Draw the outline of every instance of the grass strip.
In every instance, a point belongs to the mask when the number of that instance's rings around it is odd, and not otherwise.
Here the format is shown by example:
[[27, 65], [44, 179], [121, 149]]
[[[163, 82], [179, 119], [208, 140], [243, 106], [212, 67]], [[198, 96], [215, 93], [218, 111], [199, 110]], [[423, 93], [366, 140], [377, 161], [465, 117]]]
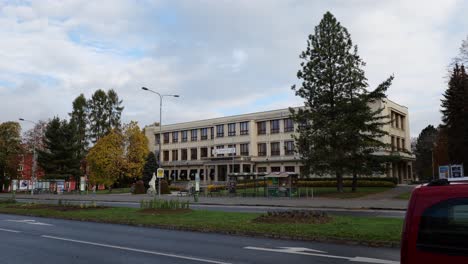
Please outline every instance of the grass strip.
[[273, 224], [252, 222], [261, 214], [251, 213], [223, 212], [211, 211], [193, 211], [177, 214], [145, 214], [134, 208], [111, 208], [86, 210], [62, 211], [41, 208], [35, 209], [26, 207], [22, 208], [22, 204], [0, 204], [0, 213], [57, 218], [63, 219], [109, 223], [154, 227], [173, 229], [241, 235], [301, 240], [339, 242], [375, 246], [398, 247], [400, 239], [402, 224], [402, 219], [368, 217], [334, 216], [331, 222], [323, 224], [301, 224], [289, 223]]

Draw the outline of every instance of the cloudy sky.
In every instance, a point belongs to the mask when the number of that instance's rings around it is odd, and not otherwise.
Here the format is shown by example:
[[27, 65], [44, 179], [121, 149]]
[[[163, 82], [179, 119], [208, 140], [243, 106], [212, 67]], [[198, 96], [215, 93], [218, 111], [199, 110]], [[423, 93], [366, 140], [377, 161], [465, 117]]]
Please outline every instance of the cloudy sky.
[[124, 102], [123, 122], [135, 120], [142, 126], [158, 121], [159, 102], [156, 96], [140, 89], [143, 85], [160, 92], [181, 94], [181, 98], [164, 98], [163, 124], [302, 105], [290, 89], [290, 85], [298, 83], [296, 75], [300, 63], [298, 55], [306, 47], [306, 38], [314, 29], [326, 11], [331, 11], [350, 32], [362, 58], [367, 62], [366, 71], [371, 89], [393, 73], [396, 79], [388, 92], [389, 98], [410, 108], [411, 136], [415, 136], [428, 124], [439, 125], [441, 95], [446, 87], [447, 66], [468, 34], [468, 1], [373, 1], [246, 0], [226, 1], [215, 0], [205, 1], [188, 0], [172, 1], [125, 1], [112, 0], [84, 1], [20, 0], [0, 2], [0, 123], [21, 117], [36, 121], [58, 116], [66, 118], [71, 109], [71, 101], [81, 93], [88, 97], [97, 89], [115, 89]]

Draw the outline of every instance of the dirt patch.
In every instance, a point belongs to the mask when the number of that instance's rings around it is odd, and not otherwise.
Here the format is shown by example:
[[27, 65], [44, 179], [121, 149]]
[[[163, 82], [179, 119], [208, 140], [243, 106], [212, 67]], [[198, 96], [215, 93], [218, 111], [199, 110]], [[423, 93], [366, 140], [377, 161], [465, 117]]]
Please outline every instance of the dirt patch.
[[156, 215], [175, 214], [180, 214], [192, 212], [192, 210], [190, 209], [174, 209], [176, 210], [170, 209], [143, 209], [138, 211], [138, 212], [144, 214]]
[[281, 211], [269, 212], [266, 214], [260, 216], [253, 220], [253, 222], [264, 223], [291, 223], [314, 224], [322, 224], [330, 222], [333, 219], [324, 212], [314, 211], [306, 211], [295, 210], [291, 211]]
[[95, 207], [91, 206], [85, 207], [87, 206], [71, 205], [60, 205], [40, 204], [22, 204], [20, 205], [14, 205], [8, 206], [5, 208], [24, 209], [47, 209], [57, 211], [74, 211], [91, 210], [106, 209], [110, 207], [102, 206], [97, 206]]

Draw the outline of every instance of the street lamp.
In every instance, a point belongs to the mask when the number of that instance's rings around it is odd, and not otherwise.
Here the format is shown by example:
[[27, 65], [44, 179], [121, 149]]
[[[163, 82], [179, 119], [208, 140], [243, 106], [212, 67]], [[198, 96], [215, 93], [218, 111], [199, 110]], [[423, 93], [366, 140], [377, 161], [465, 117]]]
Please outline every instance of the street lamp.
[[[31, 195], [33, 195], [34, 191], [35, 184], [34, 183], [36, 179], [36, 173], [37, 161], [36, 146], [37, 142], [36, 138], [34, 138], [33, 151], [33, 164], [31, 180], [32, 187], [31, 190]], [[23, 118], [19, 118], [20, 121], [28, 122], [32, 123], [37, 126], [39, 124], [35, 122], [30, 120], [27, 120]]]
[[[180, 97], [179, 95], [171, 94], [161, 94], [148, 88], [144, 87], [143, 87], [140, 89], [151, 92], [158, 95], [160, 99], [160, 113], [159, 132], [159, 145], [158, 164], [158, 168], [161, 168], [161, 159], [162, 151], [161, 147], [162, 135], [162, 101], [163, 97], [176, 97], [176, 98]], [[160, 184], [158, 184], [158, 194], [160, 197]]]

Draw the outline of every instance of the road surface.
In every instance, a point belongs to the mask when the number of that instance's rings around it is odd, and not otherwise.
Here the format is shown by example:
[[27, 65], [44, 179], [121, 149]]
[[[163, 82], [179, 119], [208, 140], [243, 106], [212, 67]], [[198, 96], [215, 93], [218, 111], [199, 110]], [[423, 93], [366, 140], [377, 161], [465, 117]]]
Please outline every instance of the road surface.
[[120, 225], [73, 221], [56, 219], [0, 214], [0, 263], [38, 263], [59, 264], [86, 263], [112, 264], [121, 263], [216, 263], [220, 264], [237, 263], [257, 263], [261, 264], [286, 263], [333, 263], [348, 264], [359, 263], [392, 264], [399, 264], [399, 249], [371, 248], [360, 246], [340, 245], [321, 243], [277, 240], [258, 238], [166, 230]]

